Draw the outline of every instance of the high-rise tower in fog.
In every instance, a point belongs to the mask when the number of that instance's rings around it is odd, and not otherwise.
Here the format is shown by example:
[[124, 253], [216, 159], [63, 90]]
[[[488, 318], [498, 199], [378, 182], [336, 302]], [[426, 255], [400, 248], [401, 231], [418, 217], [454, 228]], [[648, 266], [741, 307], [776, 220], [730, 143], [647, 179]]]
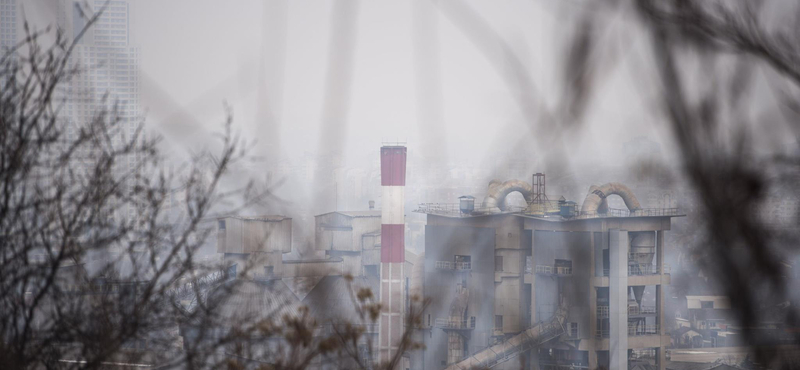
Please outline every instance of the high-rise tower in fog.
[[0, 55], [15, 45], [17, 41], [18, 17], [18, 7], [17, 0], [0, 0]]
[[[95, 0], [88, 2], [89, 9], [84, 8], [85, 1], [62, 0], [59, 4], [59, 25], [68, 37], [75, 39], [86, 26], [87, 21], [93, 13], [103, 10], [101, 17], [89, 28], [78, 42], [71, 58], [81, 71], [79, 75], [70, 80], [66, 89], [67, 103], [63, 112], [65, 117], [70, 123], [66, 133], [70, 137], [74, 137], [81, 126], [91, 120], [97, 112], [103, 109], [110, 110], [116, 109], [121, 125], [121, 136], [128, 138], [134, 135], [141, 121], [139, 65], [140, 49], [132, 42], [131, 5], [128, 0]], [[123, 159], [117, 170], [121, 173], [135, 171], [138, 160], [133, 155]], [[131, 208], [119, 210], [129, 217], [135, 217], [135, 210]]]

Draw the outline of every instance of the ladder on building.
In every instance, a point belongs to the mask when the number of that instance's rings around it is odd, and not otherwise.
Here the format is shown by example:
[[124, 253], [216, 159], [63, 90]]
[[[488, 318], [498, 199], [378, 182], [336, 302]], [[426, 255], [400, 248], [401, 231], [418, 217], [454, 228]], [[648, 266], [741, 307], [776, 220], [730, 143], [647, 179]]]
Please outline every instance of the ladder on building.
[[503, 342], [487, 348], [457, 363], [448, 366], [445, 370], [461, 370], [485, 368], [490, 368], [515, 358], [520, 354], [530, 349], [556, 338], [565, 333], [564, 324], [567, 314], [567, 308], [563, 304], [551, 318], [551, 319], [545, 322], [541, 322], [527, 329]]

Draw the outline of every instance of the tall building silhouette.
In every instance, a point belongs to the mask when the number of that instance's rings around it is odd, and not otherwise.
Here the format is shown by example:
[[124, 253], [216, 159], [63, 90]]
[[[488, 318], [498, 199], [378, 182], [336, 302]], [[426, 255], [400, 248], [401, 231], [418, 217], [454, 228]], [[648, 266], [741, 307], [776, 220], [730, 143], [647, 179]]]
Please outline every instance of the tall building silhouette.
[[18, 7], [17, 0], [0, 0], [0, 55], [5, 54], [6, 50], [10, 49], [17, 43], [18, 15]]
[[[63, 117], [69, 122], [66, 133], [69, 138], [74, 138], [82, 126], [91, 121], [100, 110], [115, 111], [119, 121], [119, 139], [124, 142], [135, 135], [141, 123], [139, 66], [140, 50], [132, 41], [131, 22], [131, 4], [126, 0], [96, 0], [87, 2], [72, 0], [60, 0], [59, 5], [59, 25], [66, 36], [74, 40], [80, 36], [76, 43], [71, 59], [71, 64], [79, 68], [80, 73], [68, 82], [66, 88], [66, 101]], [[136, 172], [140, 158], [130, 155], [122, 159], [115, 169], [121, 175]], [[133, 207], [119, 209], [117, 216], [137, 217]], [[93, 15], [101, 10], [102, 14], [97, 21], [87, 29], [87, 22]], [[144, 140], [143, 131], [137, 140]], [[88, 161], [93, 159], [90, 154]]]

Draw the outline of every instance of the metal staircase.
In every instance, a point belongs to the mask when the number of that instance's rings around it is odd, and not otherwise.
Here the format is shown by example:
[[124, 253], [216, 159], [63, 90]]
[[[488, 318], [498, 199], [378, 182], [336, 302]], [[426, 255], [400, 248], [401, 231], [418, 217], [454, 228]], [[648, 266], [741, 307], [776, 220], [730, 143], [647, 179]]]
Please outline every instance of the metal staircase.
[[515, 358], [521, 353], [556, 338], [565, 333], [564, 324], [567, 314], [567, 307], [562, 305], [553, 316], [548, 321], [539, 323], [527, 329], [503, 342], [480, 351], [475, 354], [447, 367], [446, 370], [461, 370], [485, 368], [490, 368]]

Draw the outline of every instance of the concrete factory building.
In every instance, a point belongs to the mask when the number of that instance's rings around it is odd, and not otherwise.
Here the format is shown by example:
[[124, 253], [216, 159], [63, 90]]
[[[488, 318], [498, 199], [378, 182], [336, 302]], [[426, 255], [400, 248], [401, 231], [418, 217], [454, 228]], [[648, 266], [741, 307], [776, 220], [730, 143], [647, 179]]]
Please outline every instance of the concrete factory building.
[[[680, 216], [676, 209], [643, 209], [631, 190], [618, 182], [590, 188], [580, 210], [575, 202], [565, 200], [551, 201], [545, 195], [545, 174], [535, 174], [531, 184], [523, 181], [491, 182], [487, 195], [477, 208], [472, 197], [461, 197], [458, 205], [422, 204], [417, 211], [426, 214], [423, 295], [436, 298], [424, 313], [424, 369], [504, 367], [519, 368], [519, 355], [524, 355], [530, 369], [593, 369], [597, 368], [624, 369], [637, 365], [640, 358], [648, 358], [650, 366], [665, 369], [665, 348], [671, 342], [664, 325], [664, 286], [670, 283], [669, 269], [664, 264], [664, 233], [670, 229], [671, 217]], [[505, 204], [505, 196], [512, 192], [521, 192], [528, 206], [517, 210]], [[606, 197], [618, 194], [624, 201], [628, 209], [609, 209]]]
[[[376, 349], [373, 360], [382, 362], [397, 354], [403, 358], [399, 368], [420, 369], [519, 368], [521, 358], [527, 369], [666, 368], [665, 349], [671, 342], [664, 324], [664, 287], [670, 283], [669, 269], [664, 263], [664, 233], [670, 229], [671, 218], [682, 215], [674, 208], [643, 208], [632, 191], [621, 183], [591, 186], [581, 205], [568, 199], [548, 200], [545, 189], [545, 174], [534, 174], [531, 181], [492, 181], [482, 202], [476, 206], [474, 196], [460, 196], [458, 204], [421, 204], [417, 212], [426, 214], [425, 252], [418, 257], [405, 250], [404, 188], [406, 175], [406, 147], [391, 144], [381, 148], [382, 210], [338, 211], [315, 216], [315, 255], [294, 260], [284, 259], [291, 250], [291, 219], [281, 216], [219, 217], [217, 248], [233, 268], [247, 266], [249, 273], [234, 272], [239, 278], [253, 280], [243, 298], [253, 295], [275, 298], [283, 292], [295, 306], [306, 305], [326, 323], [346, 319], [349, 308], [341, 298], [348, 296], [343, 275], [353, 275], [360, 286], [371, 287], [384, 307], [377, 322], [366, 328], [367, 337], [360, 347]], [[422, 326], [415, 328], [414, 339], [424, 341], [425, 351], [398, 353], [408, 302], [412, 294], [433, 298], [423, 313]], [[507, 205], [506, 196], [517, 191], [525, 197], [525, 207]], [[626, 209], [611, 209], [606, 198], [616, 195], [623, 199]]]

